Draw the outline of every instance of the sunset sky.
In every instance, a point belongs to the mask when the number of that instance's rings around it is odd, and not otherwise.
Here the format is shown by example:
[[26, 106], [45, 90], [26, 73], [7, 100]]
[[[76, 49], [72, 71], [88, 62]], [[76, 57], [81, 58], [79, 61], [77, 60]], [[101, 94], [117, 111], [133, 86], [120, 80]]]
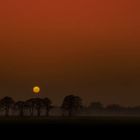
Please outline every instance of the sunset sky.
[[32, 88], [33, 86], [37, 85], [41, 87], [41, 97], [49, 96], [53, 100], [55, 104], [61, 103], [63, 97], [69, 94], [75, 94], [81, 96], [85, 102], [85, 104], [94, 101], [100, 101], [105, 104], [116, 103], [123, 105], [136, 105], [140, 104], [140, 7], [140, 0], [5, 0], [0, 2], [0, 98], [8, 95], [16, 99], [25, 99], [33, 97]]

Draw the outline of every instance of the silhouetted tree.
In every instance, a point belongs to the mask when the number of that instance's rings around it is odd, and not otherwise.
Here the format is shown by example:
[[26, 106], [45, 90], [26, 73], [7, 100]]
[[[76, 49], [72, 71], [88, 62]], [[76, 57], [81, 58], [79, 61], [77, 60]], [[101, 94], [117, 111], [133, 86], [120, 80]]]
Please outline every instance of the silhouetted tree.
[[136, 106], [132, 107], [128, 107], [127, 110], [128, 111], [132, 113], [139, 114], [140, 114], [140, 106]]
[[15, 110], [16, 108], [19, 112], [19, 116], [22, 117], [24, 116], [24, 112], [25, 102], [23, 101], [19, 101], [17, 102], [16, 102], [14, 106], [15, 106]]
[[26, 108], [29, 110], [30, 114], [30, 116], [33, 116], [34, 112], [35, 105], [34, 102], [34, 98], [30, 98], [32, 99], [27, 100], [25, 103]]
[[44, 100], [40, 98], [32, 98], [26, 101], [26, 107], [27, 105], [30, 111], [30, 115], [33, 116], [34, 112], [34, 110], [37, 110], [37, 116], [39, 117], [41, 113], [41, 109], [44, 105]]
[[118, 112], [123, 110], [125, 108], [117, 104], [112, 104], [110, 105], [109, 105], [105, 108], [108, 110], [114, 112]]
[[44, 106], [46, 111], [46, 115], [48, 118], [49, 114], [49, 113], [53, 106], [52, 105], [52, 101], [48, 98], [44, 98], [43, 101]]
[[35, 98], [33, 102], [34, 105], [36, 110], [37, 110], [37, 116], [39, 117], [41, 114], [41, 108], [42, 108], [44, 104], [43, 99], [37, 98]]
[[8, 97], [4, 97], [4, 98], [0, 100], [0, 104], [1, 108], [3, 108], [5, 111], [5, 116], [9, 116], [10, 107], [11, 109], [14, 104], [14, 100], [10, 97], [6, 96]]
[[103, 110], [104, 109], [103, 104], [102, 104], [99, 102], [92, 102], [89, 106], [88, 108], [94, 110]]
[[132, 108], [132, 109], [136, 111], [140, 111], [140, 106], [135, 106], [130, 108]]
[[68, 112], [68, 116], [71, 116], [82, 107], [82, 100], [79, 96], [69, 95], [70, 96], [66, 96], [63, 101], [62, 106], [61, 105], [62, 110]]

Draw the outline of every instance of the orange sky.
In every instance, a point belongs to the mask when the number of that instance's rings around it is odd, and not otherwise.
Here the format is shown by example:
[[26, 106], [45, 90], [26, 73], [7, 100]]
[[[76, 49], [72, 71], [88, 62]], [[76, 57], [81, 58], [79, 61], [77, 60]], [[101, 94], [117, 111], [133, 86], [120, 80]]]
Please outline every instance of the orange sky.
[[[64, 96], [72, 92], [81, 96], [87, 102], [94, 100], [99, 100], [106, 104], [107, 103], [118, 103], [126, 105], [132, 105], [139, 104], [140, 100], [140, 39], [140, 16], [139, 0], [73, 0], [69, 1], [63, 0], [26, 0], [22, 1], [16, 0], [5, 0], [0, 3], [0, 75], [1, 93], [0, 97], [7, 95], [15, 97], [17, 99], [24, 99], [32, 97], [31, 90], [32, 86], [38, 84], [43, 88], [42, 92], [42, 96], [48, 96], [53, 99], [55, 103], [59, 103]], [[48, 85], [49, 89], [46, 89], [46, 85]]]

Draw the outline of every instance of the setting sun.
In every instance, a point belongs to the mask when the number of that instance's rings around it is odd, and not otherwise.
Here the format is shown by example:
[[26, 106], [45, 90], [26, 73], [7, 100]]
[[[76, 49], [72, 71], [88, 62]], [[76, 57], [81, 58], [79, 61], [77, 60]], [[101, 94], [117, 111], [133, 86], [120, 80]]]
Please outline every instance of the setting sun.
[[36, 86], [34, 88], [33, 86], [33, 91], [35, 94], [39, 94], [40, 90], [40, 87]]

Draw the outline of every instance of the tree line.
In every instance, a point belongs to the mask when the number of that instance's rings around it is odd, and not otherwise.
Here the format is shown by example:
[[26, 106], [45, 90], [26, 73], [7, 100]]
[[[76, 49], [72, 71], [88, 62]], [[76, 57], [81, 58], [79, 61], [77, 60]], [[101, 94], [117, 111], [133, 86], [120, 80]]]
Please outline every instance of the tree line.
[[[17, 101], [15, 102], [13, 98], [7, 96], [7, 97], [2, 98], [0, 101], [0, 112], [3, 112], [6, 117], [10, 116], [14, 116], [16, 111], [16, 116], [25, 117], [23, 116], [28, 116], [32, 117], [35, 116], [39, 117], [42, 116], [42, 111], [42, 109], [45, 113], [44, 112], [43, 116], [47, 117], [50, 116], [50, 111], [55, 107], [50, 99], [46, 97], [47, 98], [32, 98], [25, 101]], [[93, 102], [88, 105], [89, 106], [84, 106], [81, 97], [73, 95], [69, 95], [64, 98], [62, 103], [60, 107], [59, 107], [62, 112], [62, 116], [73, 116], [79, 113], [80, 111], [81, 113], [84, 112], [85, 114], [92, 113], [101, 113], [112, 112], [110, 113], [116, 112], [114, 113], [125, 112], [133, 113], [135, 112], [140, 113], [140, 106], [130, 107], [123, 107], [117, 104], [114, 104], [108, 105], [105, 107], [99, 102]], [[9, 112], [12, 110], [12, 113]], [[36, 113], [36, 114], [34, 113], [35, 111]]]
[[[13, 98], [8, 96], [3, 98], [0, 101], [0, 112], [4, 112], [4, 116], [8, 117], [9, 116], [13, 116], [15, 113], [16, 111], [17, 115], [18, 116], [22, 117], [25, 116], [32, 116], [30, 117], [36, 116], [40, 117], [41, 115], [42, 110], [44, 111], [45, 109], [45, 113], [44, 116], [48, 117], [50, 115], [50, 111], [54, 108], [52, 101], [48, 98], [32, 98], [25, 101], [19, 101], [15, 102]], [[68, 114], [68, 116], [71, 116], [77, 111], [81, 108], [82, 108], [82, 99], [80, 97], [72, 95], [70, 95], [65, 97], [61, 106], [62, 107], [60, 107], [63, 113], [62, 114], [64, 117], [64, 114]], [[12, 115], [10, 113], [11, 109], [12, 111]], [[27, 113], [24, 112], [28, 112], [28, 114], [29, 115], [26, 115]], [[34, 115], [34, 112], [36, 112], [36, 115]]]

